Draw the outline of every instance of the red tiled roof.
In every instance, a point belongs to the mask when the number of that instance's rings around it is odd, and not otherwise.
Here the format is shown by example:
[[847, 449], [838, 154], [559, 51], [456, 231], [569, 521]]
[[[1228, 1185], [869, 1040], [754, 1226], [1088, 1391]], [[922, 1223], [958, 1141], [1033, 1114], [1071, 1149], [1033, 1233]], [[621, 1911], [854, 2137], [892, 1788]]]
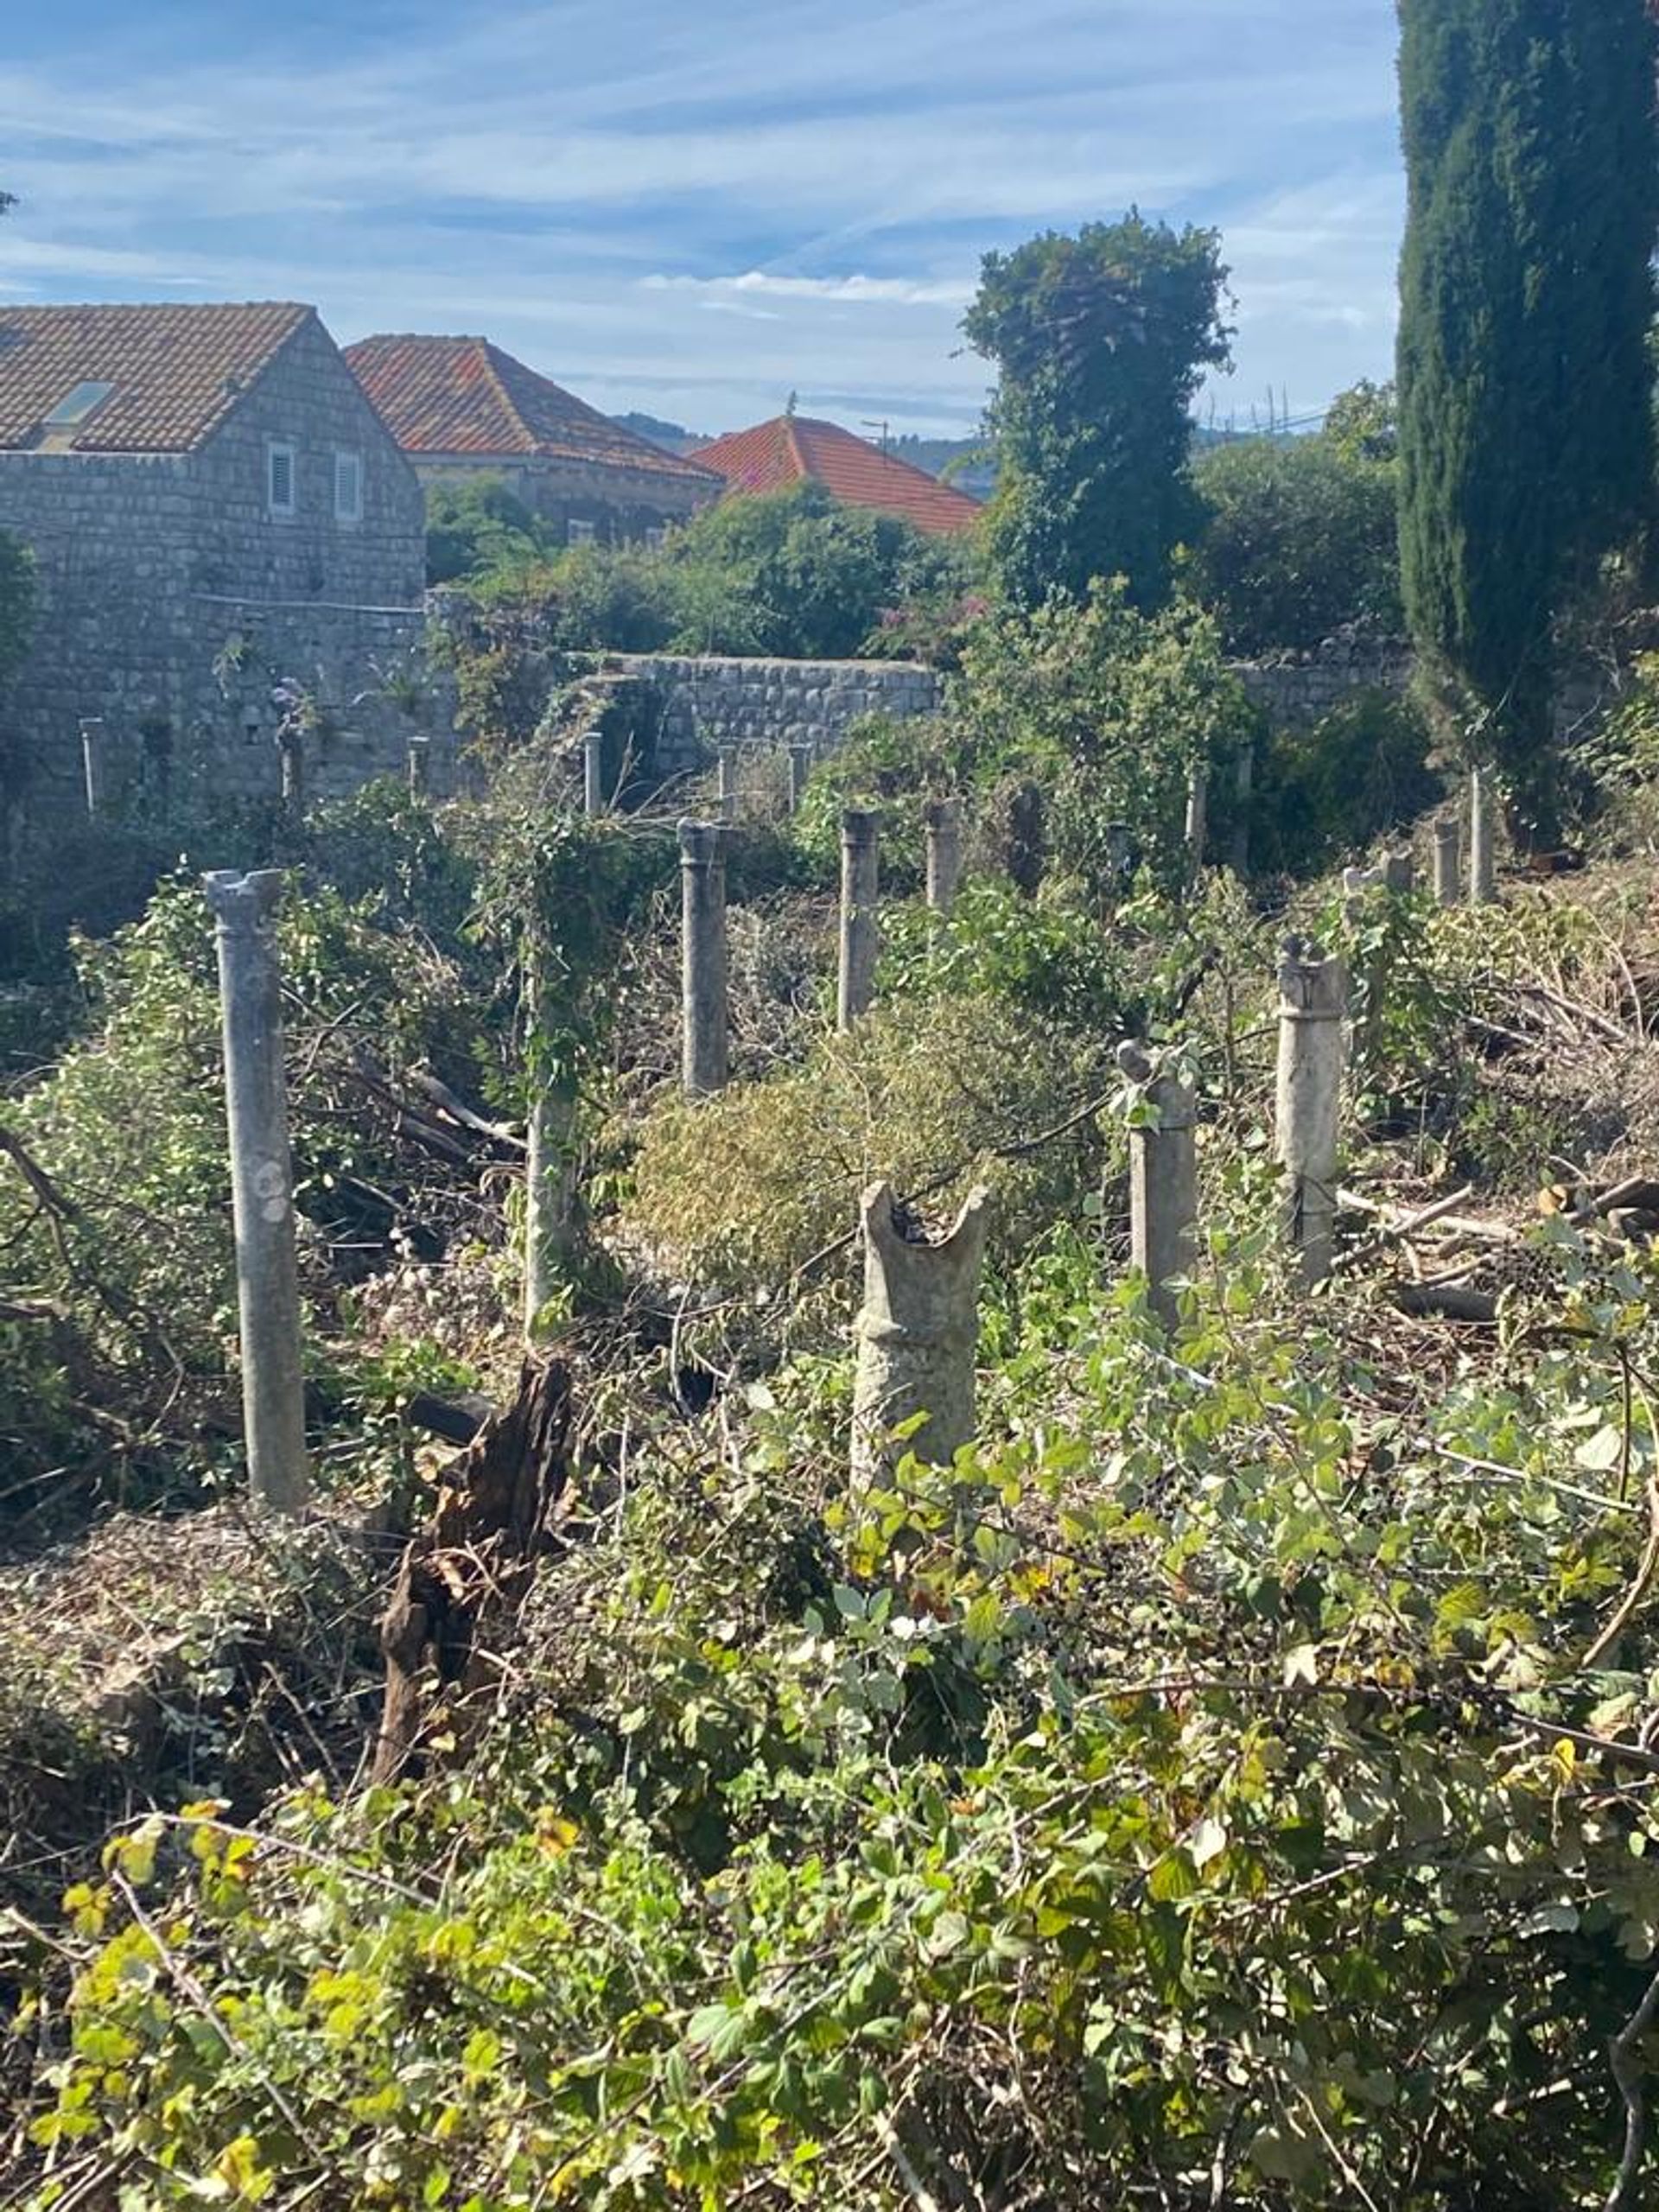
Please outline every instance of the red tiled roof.
[[[0, 307], [0, 448], [100, 453], [188, 451], [199, 447], [230, 411], [236, 400], [314, 310], [295, 303]], [[78, 423], [47, 431], [44, 420], [82, 384], [111, 385], [111, 391]]]
[[840, 501], [896, 515], [931, 533], [952, 533], [971, 529], [983, 511], [976, 500], [832, 423], [786, 415], [743, 431], [730, 434], [696, 450], [691, 457], [698, 466], [719, 472], [733, 493], [766, 493], [809, 480], [817, 482]]
[[401, 447], [410, 455], [538, 456], [556, 458], [709, 482], [708, 473], [635, 435], [482, 338], [378, 335], [345, 348], [345, 357]]

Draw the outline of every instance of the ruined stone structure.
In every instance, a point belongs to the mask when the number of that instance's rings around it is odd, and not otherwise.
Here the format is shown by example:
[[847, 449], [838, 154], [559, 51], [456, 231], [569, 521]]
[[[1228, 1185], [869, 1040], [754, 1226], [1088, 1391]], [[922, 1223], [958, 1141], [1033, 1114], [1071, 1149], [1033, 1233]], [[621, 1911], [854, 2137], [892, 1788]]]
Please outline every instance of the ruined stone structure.
[[821, 755], [835, 751], [859, 718], [874, 712], [901, 717], [937, 714], [943, 704], [944, 682], [935, 671], [906, 662], [810, 661], [643, 655], [614, 657], [605, 663], [649, 687], [658, 708], [654, 765], [664, 777], [710, 766], [721, 746], [782, 752], [792, 746], [803, 746]]
[[297, 304], [0, 308], [0, 524], [34, 549], [39, 603], [31, 652], [0, 708], [25, 766], [19, 803], [33, 823], [83, 804], [79, 721], [101, 718], [112, 804], [183, 791], [193, 779], [221, 793], [276, 794], [282, 782], [275, 728], [285, 709], [272, 695], [286, 685], [305, 693], [305, 786], [313, 795], [351, 788], [378, 772], [404, 772], [410, 736], [450, 730], [446, 702], [422, 690], [423, 507], [419, 485], [312, 308]]

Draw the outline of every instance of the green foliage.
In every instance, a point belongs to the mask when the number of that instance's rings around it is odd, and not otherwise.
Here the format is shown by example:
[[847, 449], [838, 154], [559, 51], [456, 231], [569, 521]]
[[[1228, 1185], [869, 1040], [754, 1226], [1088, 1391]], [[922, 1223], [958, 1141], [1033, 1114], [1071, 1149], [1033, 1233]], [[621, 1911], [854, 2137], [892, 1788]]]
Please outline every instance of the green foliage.
[[1208, 512], [1195, 551], [1191, 582], [1197, 596], [1217, 613], [1229, 651], [1251, 656], [1277, 647], [1311, 648], [1346, 625], [1395, 635], [1402, 626], [1395, 467], [1353, 451], [1345, 431], [1282, 442], [1255, 438], [1217, 447], [1193, 463], [1193, 483]]
[[963, 323], [969, 341], [999, 372], [989, 416], [1002, 474], [988, 522], [990, 561], [1004, 593], [1017, 604], [1032, 608], [1053, 592], [1080, 601], [1097, 581], [1125, 576], [1132, 604], [1152, 609], [1168, 595], [1173, 549], [1192, 537], [1198, 513], [1185, 470], [1191, 435], [1190, 407], [1205, 371], [1227, 363], [1229, 332], [1222, 321], [1225, 276], [1215, 232], [1149, 224], [1134, 209], [1118, 224], [1088, 224], [1075, 238], [1047, 232], [1011, 252], [984, 257], [979, 290]]
[[1252, 849], [1255, 867], [1309, 878], [1414, 821], [1441, 798], [1443, 781], [1428, 763], [1433, 741], [1420, 709], [1384, 691], [1357, 693], [1311, 726], [1276, 728], [1258, 762]]
[[1399, 448], [1398, 395], [1393, 378], [1381, 385], [1363, 378], [1335, 397], [1326, 413], [1322, 432], [1325, 441], [1349, 460], [1387, 463], [1397, 460]]
[[1655, 308], [1649, 262], [1659, 228], [1659, 167], [1653, 160], [1654, 26], [1643, 0], [1403, 0], [1401, 78], [1410, 202], [1402, 278], [1400, 392], [1403, 583], [1411, 631], [1470, 751], [1497, 760], [1510, 778], [1522, 827], [1547, 843], [1558, 831], [1550, 719], [1554, 626], [1573, 590], [1650, 520], [1656, 479], [1647, 341]]
[[[625, 1221], [629, 1234], [700, 1281], [727, 1287], [785, 1287], [794, 1271], [849, 1230], [861, 1188], [884, 1175], [905, 1195], [937, 1182], [928, 1208], [947, 1213], [985, 1172], [989, 1154], [1061, 1118], [1063, 1106], [1088, 1099], [1092, 1054], [1019, 1007], [1007, 997], [906, 999], [868, 1015], [849, 1034], [823, 1037], [798, 1065], [708, 1100], [663, 1099], [641, 1124]], [[1058, 1218], [1078, 1214], [1099, 1151], [1098, 1134], [1086, 1127], [1037, 1157], [995, 1166], [996, 1249], [1014, 1253]]]
[[554, 546], [542, 520], [509, 490], [503, 477], [485, 474], [430, 484], [426, 493], [427, 581], [431, 586], [469, 581], [524, 569], [548, 556]]

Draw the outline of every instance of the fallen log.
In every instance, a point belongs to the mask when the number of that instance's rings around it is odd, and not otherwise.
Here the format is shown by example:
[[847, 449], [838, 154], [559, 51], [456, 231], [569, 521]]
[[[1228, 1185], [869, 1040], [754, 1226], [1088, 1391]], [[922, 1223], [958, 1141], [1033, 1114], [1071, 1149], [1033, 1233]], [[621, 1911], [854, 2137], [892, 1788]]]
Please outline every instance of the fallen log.
[[386, 1664], [385, 1703], [372, 1770], [375, 1783], [389, 1783], [422, 1771], [438, 1748], [451, 1749], [494, 1675], [493, 1657], [530, 1588], [537, 1559], [550, 1546], [556, 1509], [568, 1486], [572, 1408], [569, 1372], [559, 1362], [526, 1362], [513, 1404], [488, 1419], [448, 1471], [429, 1526], [407, 1545], [379, 1634]]
[[1421, 1318], [1440, 1318], [1486, 1326], [1496, 1323], [1497, 1303], [1496, 1294], [1452, 1285], [1404, 1282], [1395, 1285], [1392, 1294], [1395, 1305], [1402, 1313]]

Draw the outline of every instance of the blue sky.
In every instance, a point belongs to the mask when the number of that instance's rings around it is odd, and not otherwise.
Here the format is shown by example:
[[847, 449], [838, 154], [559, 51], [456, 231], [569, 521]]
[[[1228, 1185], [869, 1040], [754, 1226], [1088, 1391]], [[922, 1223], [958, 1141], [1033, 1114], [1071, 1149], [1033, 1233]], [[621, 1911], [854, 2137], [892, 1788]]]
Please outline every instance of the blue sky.
[[1283, 389], [1294, 413], [1313, 410], [1357, 377], [1389, 372], [1402, 190], [1395, 111], [1393, 0], [13, 0], [0, 55], [0, 181], [21, 202], [0, 227], [0, 302], [289, 297], [315, 302], [342, 342], [379, 330], [483, 332], [606, 409], [638, 407], [714, 431], [773, 414], [795, 389], [804, 412], [957, 434], [975, 426], [988, 378], [957, 331], [983, 251], [1124, 210], [1218, 226], [1237, 300], [1236, 373], [1214, 386], [1215, 407], [1245, 420]]

